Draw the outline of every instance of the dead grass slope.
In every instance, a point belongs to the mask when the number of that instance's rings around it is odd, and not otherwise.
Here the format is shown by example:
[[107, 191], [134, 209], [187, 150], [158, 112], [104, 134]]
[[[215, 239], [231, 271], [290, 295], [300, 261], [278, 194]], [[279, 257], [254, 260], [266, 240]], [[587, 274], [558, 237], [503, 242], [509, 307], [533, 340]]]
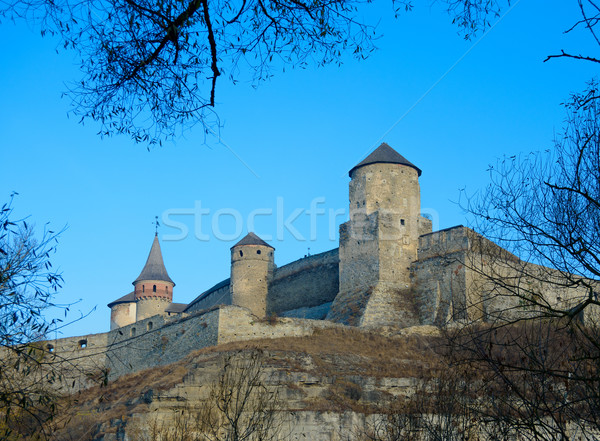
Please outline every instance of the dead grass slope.
[[[290, 404], [289, 410], [343, 411], [348, 410], [368, 412], [373, 397], [363, 393], [361, 384], [366, 378], [375, 383], [384, 378], [427, 378], [440, 360], [442, 343], [439, 337], [416, 335], [387, 337], [376, 333], [349, 328], [318, 330], [310, 337], [289, 337], [277, 339], [265, 339], [231, 343], [195, 351], [182, 360], [172, 364], [142, 371], [122, 377], [104, 387], [94, 387], [69, 397], [69, 409], [63, 417], [63, 425], [56, 430], [57, 439], [100, 439], [107, 433], [116, 433], [132, 415], [148, 412], [150, 404], [162, 394], [188, 381], [209, 365], [216, 372], [222, 354], [258, 349], [264, 351], [266, 368], [279, 375], [272, 375], [277, 386], [292, 392], [286, 395], [307, 398]], [[284, 380], [291, 374], [299, 374], [316, 379], [322, 389], [316, 398], [302, 390], [306, 385]]]

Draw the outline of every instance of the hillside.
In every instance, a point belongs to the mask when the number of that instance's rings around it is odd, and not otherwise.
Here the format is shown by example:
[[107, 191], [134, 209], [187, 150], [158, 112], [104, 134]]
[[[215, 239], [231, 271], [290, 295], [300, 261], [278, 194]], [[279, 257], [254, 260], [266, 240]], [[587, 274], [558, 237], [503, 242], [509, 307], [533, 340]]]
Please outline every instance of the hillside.
[[[57, 440], [122, 440], [136, 428], [152, 425], [153, 421], [172, 418], [178, 411], [201, 408], [226, 359], [233, 357], [240, 359], [249, 358], [259, 349], [261, 364], [260, 376], [268, 387], [278, 391], [278, 409], [286, 439], [295, 439], [303, 436], [309, 439], [335, 439], [344, 433], [351, 433], [356, 422], [356, 414], [368, 414], [381, 411], [381, 405], [393, 398], [409, 395], [416, 385], [417, 378], [427, 378], [439, 359], [440, 337], [421, 334], [386, 336], [356, 329], [346, 328], [321, 330], [308, 337], [292, 337], [232, 343], [199, 350], [176, 363], [127, 375], [103, 387], [95, 387], [69, 397], [68, 410], [61, 417], [53, 436]], [[425, 333], [431, 333], [431, 329], [424, 328]]]

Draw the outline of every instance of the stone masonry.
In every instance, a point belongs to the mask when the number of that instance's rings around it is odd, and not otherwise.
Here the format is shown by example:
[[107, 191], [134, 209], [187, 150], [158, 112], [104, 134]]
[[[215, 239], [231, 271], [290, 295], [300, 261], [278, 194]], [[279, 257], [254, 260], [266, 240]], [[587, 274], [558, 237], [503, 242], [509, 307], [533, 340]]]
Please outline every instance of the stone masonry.
[[[251, 232], [231, 248], [231, 277], [202, 292], [189, 304], [173, 303], [174, 281], [168, 276], [157, 235], [154, 239], [148, 259], [139, 277], [133, 283], [135, 290], [110, 303], [111, 313], [110, 332], [47, 342], [54, 356], [70, 359], [88, 355], [95, 368], [103, 367], [113, 379], [130, 372], [179, 360], [193, 350], [228, 342], [251, 339], [309, 335], [316, 329], [325, 327], [354, 326], [372, 329], [398, 329], [421, 325], [445, 326], [451, 323], [469, 320], [496, 320], [530, 313], [513, 294], [490, 284], [485, 274], [493, 273], [507, 280], [512, 287], [533, 286], [548, 302], [569, 307], [576, 305], [589, 293], [547, 282], [560, 280], [560, 273], [524, 262], [466, 227], [459, 226], [432, 233], [431, 222], [420, 214], [419, 168], [384, 143], [351, 170], [349, 188], [350, 220], [340, 226], [339, 249], [304, 258], [278, 268], [274, 263], [274, 248]], [[529, 274], [537, 274], [534, 281], [521, 276], [525, 268]]]

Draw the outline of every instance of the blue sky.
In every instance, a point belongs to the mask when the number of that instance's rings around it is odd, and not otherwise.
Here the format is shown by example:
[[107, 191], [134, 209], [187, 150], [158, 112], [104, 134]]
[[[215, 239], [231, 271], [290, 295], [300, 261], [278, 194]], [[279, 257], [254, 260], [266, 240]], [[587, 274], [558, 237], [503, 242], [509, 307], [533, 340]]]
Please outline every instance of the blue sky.
[[[461, 187], [473, 193], [488, 183], [487, 166], [501, 156], [546, 149], [560, 130], [565, 114], [560, 104], [596, 74], [595, 65], [561, 59], [543, 63], [544, 56], [562, 49], [594, 54], [594, 41], [583, 31], [567, 35], [562, 32], [578, 19], [575, 1], [521, 0], [482, 40], [464, 41], [444, 10], [419, 1], [414, 10], [394, 20], [390, 2], [375, 2], [369, 14], [379, 20], [378, 51], [361, 63], [347, 56], [341, 66], [287, 70], [254, 89], [249, 83], [229, 84], [224, 78], [217, 86], [217, 110], [223, 124], [219, 138], [205, 137], [199, 125], [169, 145], [149, 150], [125, 137], [99, 138], [95, 124], [81, 125], [67, 116], [69, 101], [60, 97], [69, 82], [78, 80], [78, 66], [70, 53], [55, 53], [56, 41], [41, 38], [35, 26], [5, 22], [0, 26], [0, 50], [3, 55], [0, 96], [1, 201], [17, 190], [16, 214], [27, 216], [41, 228], [47, 221], [55, 230], [65, 226], [53, 263], [60, 268], [66, 282], [56, 301], [71, 304], [70, 320], [89, 312], [89, 316], [64, 329], [65, 336], [107, 331], [110, 323], [107, 303], [129, 292], [146, 260], [154, 234], [153, 218], [168, 213], [171, 219], [186, 224], [190, 234], [180, 240], [172, 240], [181, 230], [163, 225], [159, 230], [166, 267], [176, 284], [174, 301], [187, 303], [209, 287], [229, 276], [229, 249], [248, 229], [248, 219], [255, 218], [254, 230], [276, 248], [276, 264], [282, 265], [306, 255], [337, 247], [337, 226], [347, 218], [348, 170], [384, 140], [424, 171], [421, 180], [422, 209], [432, 215], [439, 229], [468, 222], [456, 203]], [[321, 211], [313, 226], [307, 212], [313, 203]], [[201, 218], [190, 214], [198, 203], [210, 212]], [[294, 228], [278, 230], [277, 213]], [[200, 219], [202, 229], [195, 228], [195, 219]]]

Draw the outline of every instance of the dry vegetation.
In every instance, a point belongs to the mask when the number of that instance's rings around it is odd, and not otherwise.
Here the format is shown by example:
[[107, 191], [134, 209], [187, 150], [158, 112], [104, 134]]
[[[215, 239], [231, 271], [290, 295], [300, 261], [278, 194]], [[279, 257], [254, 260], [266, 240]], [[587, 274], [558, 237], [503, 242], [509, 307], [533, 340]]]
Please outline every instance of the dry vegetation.
[[[162, 392], [186, 381], [187, 376], [210, 365], [217, 364], [222, 356], [240, 351], [250, 354], [256, 347], [264, 351], [264, 367], [271, 371], [305, 374], [325, 380], [326, 391], [321, 399], [306, 401], [303, 406], [304, 410], [340, 411], [349, 410], [371, 412], [376, 409], [369, 403], [355, 378], [422, 378], [431, 375], [441, 352], [441, 339], [416, 335], [388, 337], [356, 329], [340, 328], [315, 331], [313, 336], [258, 340], [225, 344], [220, 346], [198, 350], [177, 363], [127, 375], [103, 387], [94, 387], [70, 397], [71, 407], [69, 412], [61, 418], [62, 427], [56, 427], [55, 436], [56, 440], [93, 439], [104, 433], [115, 433], [134, 414], [148, 412], [150, 403]], [[292, 383], [289, 387], [293, 389], [299, 387]]]
[[[573, 403], [570, 409], [582, 415], [596, 415], [598, 401], [589, 394], [598, 387], [596, 347], [574, 344], [579, 338], [572, 328], [555, 321], [529, 321], [500, 328], [484, 325], [451, 329], [444, 336], [406, 335], [388, 336], [350, 328], [335, 328], [316, 331], [311, 337], [292, 337], [239, 342], [198, 350], [179, 362], [125, 376], [105, 387], [92, 388], [70, 397], [63, 408], [71, 407], [55, 422], [54, 437], [56, 441], [97, 439], [106, 434], [134, 430], [136, 420], [158, 433], [173, 425], [164, 422], [165, 415], [179, 418], [184, 427], [212, 419], [204, 416], [206, 397], [219, 396], [214, 385], [224, 380], [223, 370], [233, 355], [247, 361], [257, 352], [261, 352], [259, 389], [276, 392], [281, 399], [278, 411], [354, 412], [370, 416], [363, 427], [350, 428], [343, 435], [352, 439], [390, 440], [395, 439], [429, 440], [434, 439], [468, 440], [485, 433], [493, 439], [505, 439], [516, 434], [539, 434], [530, 439], [558, 439], [569, 431], [568, 423], [576, 417], [567, 413], [566, 400]], [[215, 433], [225, 430], [220, 419], [214, 420]], [[578, 377], [559, 374], [565, 372], [579, 372]], [[584, 424], [593, 425], [597, 421], [587, 418]], [[191, 396], [180, 392], [191, 387]]]

